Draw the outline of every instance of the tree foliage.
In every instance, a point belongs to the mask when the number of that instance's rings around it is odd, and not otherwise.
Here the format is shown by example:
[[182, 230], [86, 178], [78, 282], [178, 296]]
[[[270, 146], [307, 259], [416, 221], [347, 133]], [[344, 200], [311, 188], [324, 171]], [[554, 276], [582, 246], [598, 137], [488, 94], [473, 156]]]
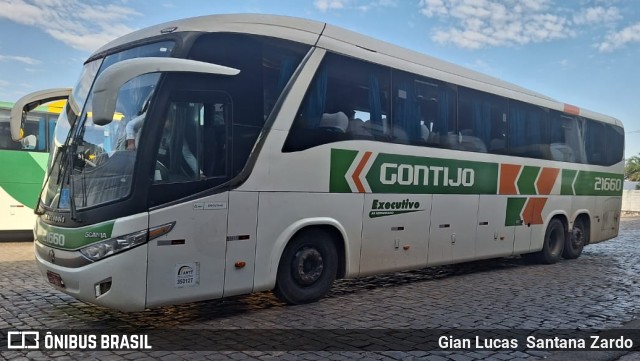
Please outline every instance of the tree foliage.
[[640, 181], [640, 156], [637, 155], [627, 159], [625, 167], [625, 179], [629, 181]]

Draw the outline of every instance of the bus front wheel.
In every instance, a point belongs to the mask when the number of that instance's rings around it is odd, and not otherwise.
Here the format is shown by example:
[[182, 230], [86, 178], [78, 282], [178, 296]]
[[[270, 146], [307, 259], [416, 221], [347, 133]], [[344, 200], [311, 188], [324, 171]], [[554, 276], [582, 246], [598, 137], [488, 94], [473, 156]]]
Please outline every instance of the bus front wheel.
[[330, 289], [336, 277], [338, 264], [336, 247], [330, 234], [320, 229], [309, 229], [295, 236], [285, 249], [280, 260], [274, 292], [278, 298], [289, 304], [302, 304], [316, 301], [326, 295]]
[[538, 262], [545, 264], [553, 264], [560, 260], [565, 246], [566, 233], [564, 225], [559, 219], [553, 218], [549, 223], [545, 233], [544, 240], [543, 249], [536, 254]]

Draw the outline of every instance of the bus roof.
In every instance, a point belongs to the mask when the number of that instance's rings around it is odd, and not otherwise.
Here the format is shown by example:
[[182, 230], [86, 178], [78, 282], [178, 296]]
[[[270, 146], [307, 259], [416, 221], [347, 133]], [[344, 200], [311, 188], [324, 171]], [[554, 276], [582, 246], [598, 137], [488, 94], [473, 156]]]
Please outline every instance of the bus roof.
[[112, 48], [117, 47], [146, 38], [160, 35], [162, 30], [174, 32], [200, 31], [205, 32], [230, 32], [262, 35], [290, 40], [326, 49], [330, 51], [357, 57], [456, 84], [535, 104], [575, 115], [579, 115], [622, 126], [621, 122], [615, 118], [560, 102], [541, 94], [502, 80], [429, 56], [326, 23], [306, 19], [276, 15], [250, 14], [226, 14], [202, 16], [167, 22], [136, 31], [109, 42], [94, 53], [91, 59]]
[[[38, 112], [58, 114], [61, 112], [66, 103], [66, 100], [57, 100], [37, 107], [31, 112]], [[9, 109], [13, 108], [14, 104], [13, 102], [0, 101], [0, 109]]]

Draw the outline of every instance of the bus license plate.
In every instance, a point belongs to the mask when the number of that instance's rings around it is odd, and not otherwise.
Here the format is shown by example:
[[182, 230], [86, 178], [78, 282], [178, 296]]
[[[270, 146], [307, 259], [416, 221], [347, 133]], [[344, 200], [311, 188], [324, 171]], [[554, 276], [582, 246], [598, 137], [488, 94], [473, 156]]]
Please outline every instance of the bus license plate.
[[51, 271], [47, 271], [47, 275], [48, 281], [52, 284], [57, 286], [63, 288], [65, 287], [64, 283], [60, 275]]

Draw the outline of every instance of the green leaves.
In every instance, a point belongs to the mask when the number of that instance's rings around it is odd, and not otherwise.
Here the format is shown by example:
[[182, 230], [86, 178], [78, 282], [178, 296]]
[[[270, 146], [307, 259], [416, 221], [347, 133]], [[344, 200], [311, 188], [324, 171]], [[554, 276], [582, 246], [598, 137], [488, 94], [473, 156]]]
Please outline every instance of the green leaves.
[[636, 155], [626, 160], [625, 169], [624, 175], [626, 180], [631, 181], [640, 181], [640, 155]]

